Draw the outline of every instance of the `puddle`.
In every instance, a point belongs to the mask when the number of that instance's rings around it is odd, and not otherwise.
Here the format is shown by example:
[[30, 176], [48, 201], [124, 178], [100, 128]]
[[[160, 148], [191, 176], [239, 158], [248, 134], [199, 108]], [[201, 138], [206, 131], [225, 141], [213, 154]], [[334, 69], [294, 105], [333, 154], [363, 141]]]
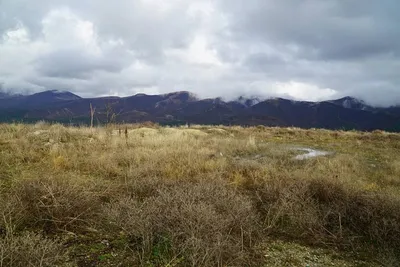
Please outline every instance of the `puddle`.
[[292, 150], [304, 151], [306, 153], [295, 156], [293, 159], [298, 160], [304, 160], [322, 156], [326, 156], [331, 155], [334, 153], [332, 152], [326, 151], [313, 149], [309, 148], [304, 148], [301, 147], [297, 148], [292, 148]]

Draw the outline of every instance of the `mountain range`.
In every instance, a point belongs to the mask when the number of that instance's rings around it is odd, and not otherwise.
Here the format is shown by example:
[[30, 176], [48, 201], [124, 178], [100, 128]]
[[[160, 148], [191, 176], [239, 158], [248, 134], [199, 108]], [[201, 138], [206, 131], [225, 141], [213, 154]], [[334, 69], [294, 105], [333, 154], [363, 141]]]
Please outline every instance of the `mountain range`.
[[231, 101], [225, 101], [221, 98], [200, 99], [189, 92], [184, 91], [158, 95], [137, 94], [129, 97], [112, 97], [84, 98], [67, 91], [50, 90], [30, 95], [14, 95], [0, 92], [0, 122], [16, 121], [27, 122], [33, 122], [41, 120], [56, 122], [78, 124], [88, 123], [90, 119], [90, 105], [95, 109], [94, 118], [96, 123], [123, 122], [129, 123], [151, 121], [162, 124], [175, 125], [190, 123], [197, 124], [208, 124], [241, 125], [292, 126], [306, 128], [351, 129], [368, 131], [378, 129], [392, 131], [400, 131], [400, 105], [386, 108], [371, 107], [362, 101], [352, 97], [346, 97], [334, 100], [316, 102], [296, 101], [280, 98], [262, 99], [255, 97], [251, 98], [241, 97]]

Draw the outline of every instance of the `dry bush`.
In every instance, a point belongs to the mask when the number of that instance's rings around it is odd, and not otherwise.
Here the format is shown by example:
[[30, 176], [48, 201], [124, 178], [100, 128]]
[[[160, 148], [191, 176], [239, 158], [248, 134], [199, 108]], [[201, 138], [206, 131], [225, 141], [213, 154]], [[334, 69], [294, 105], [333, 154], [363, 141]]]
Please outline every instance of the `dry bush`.
[[254, 198], [256, 207], [262, 218], [265, 229], [268, 233], [288, 235], [286, 234], [296, 237], [303, 236], [310, 229], [316, 229], [318, 226], [318, 215], [317, 210], [313, 202], [306, 194], [306, 184], [302, 182], [295, 183], [286, 179], [272, 179], [267, 182], [262, 184], [258, 183], [253, 185], [248, 183], [244, 185], [251, 185], [249, 192]]
[[58, 230], [63, 230], [72, 231], [88, 225], [88, 221], [94, 216], [100, 205], [100, 192], [95, 193], [90, 183], [82, 183], [66, 177], [58, 176], [60, 177], [50, 177], [30, 179], [25, 179], [16, 182], [13, 193], [18, 199], [20, 213], [25, 226], [39, 228], [46, 232], [50, 232]]
[[400, 246], [400, 198], [390, 195], [379, 194], [372, 192], [366, 192], [351, 185], [331, 179], [320, 178], [306, 180], [298, 179], [269, 180], [262, 186], [258, 185], [258, 188], [252, 188], [251, 194], [256, 193], [257, 208], [263, 216], [267, 227], [271, 232], [288, 234], [293, 237], [306, 239], [319, 243], [328, 243], [333, 242], [340, 245], [359, 244], [365, 242], [377, 244], [378, 246], [395, 248]]
[[155, 123], [150, 121], [146, 121], [144, 122], [132, 124], [129, 125], [130, 128], [143, 128], [141, 127], [150, 128], [160, 128], [160, 125], [157, 123]]
[[60, 242], [56, 240], [52, 240], [33, 233], [28, 232], [17, 236], [13, 235], [8, 235], [4, 238], [0, 238], [0, 267], [30, 267], [28, 266], [37, 267], [47, 267], [60, 266], [67, 261], [66, 255]]
[[106, 221], [111, 223], [103, 226], [107, 232], [113, 232], [124, 231], [133, 243], [132, 248], [138, 255], [141, 265], [150, 261], [158, 266], [178, 263], [182, 266], [241, 266], [255, 262], [259, 259], [254, 256], [254, 248], [258, 240], [258, 218], [254, 211], [250, 199], [219, 183], [208, 181], [203, 181], [196, 183], [182, 183], [171, 185], [160, 185], [157, 191], [152, 192], [153, 196], [144, 199], [135, 197], [123, 198], [104, 207], [103, 215]]
[[229, 132], [224, 129], [220, 128], [208, 128], [210, 129], [206, 129], [206, 132], [210, 134], [216, 135], [227, 136], [229, 135]]
[[16, 229], [25, 227], [24, 212], [22, 206], [18, 197], [7, 192], [0, 192], [0, 238], [10, 234], [14, 233]]

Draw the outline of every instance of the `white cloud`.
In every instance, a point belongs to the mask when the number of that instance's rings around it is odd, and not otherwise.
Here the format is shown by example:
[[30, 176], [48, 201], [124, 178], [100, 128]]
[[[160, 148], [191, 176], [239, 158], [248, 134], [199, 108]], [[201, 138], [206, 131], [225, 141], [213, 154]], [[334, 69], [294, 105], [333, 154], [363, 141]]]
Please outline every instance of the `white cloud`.
[[29, 89], [33, 91], [48, 89], [70, 90], [84, 96], [93, 96], [110, 94], [129, 95], [139, 92], [152, 93], [162, 93], [178, 90], [190, 90], [202, 97], [217, 97], [233, 98], [239, 95], [280, 96], [304, 100], [319, 100], [347, 95], [359, 97], [373, 104], [388, 105], [400, 102], [399, 78], [398, 73], [400, 61], [400, 32], [396, 10], [400, 5], [398, 1], [388, 0], [383, 4], [365, 3], [361, 6], [334, 0], [325, 2], [317, 0], [304, 1], [240, 0], [122, 0], [118, 1], [100, 0], [39, 0], [33, 5], [29, 0], [1, 0], [0, 5], [0, 82], [4, 87], [19, 91]]
[[274, 89], [278, 95], [287, 96], [294, 99], [304, 100], [311, 101], [317, 101], [327, 99], [334, 97], [337, 93], [335, 90], [327, 88], [320, 88], [316, 85], [303, 83], [299, 82], [290, 81], [285, 83], [276, 83], [273, 85]]
[[223, 63], [219, 60], [216, 50], [210, 47], [205, 36], [201, 35], [196, 35], [192, 41], [186, 49], [174, 49], [166, 50], [164, 54], [168, 57], [175, 58], [175, 59], [188, 64], [211, 66], [222, 66]]
[[3, 40], [0, 44], [0, 80], [5, 88], [17, 88], [22, 91], [27, 89], [40, 90], [44, 88], [30, 83], [26, 79], [35, 75], [31, 62], [35, 60], [37, 56], [42, 55], [47, 48], [45, 43], [38, 41], [31, 41], [30, 38], [29, 33], [25, 27], [21, 24], [16, 28], [5, 32], [2, 37]]

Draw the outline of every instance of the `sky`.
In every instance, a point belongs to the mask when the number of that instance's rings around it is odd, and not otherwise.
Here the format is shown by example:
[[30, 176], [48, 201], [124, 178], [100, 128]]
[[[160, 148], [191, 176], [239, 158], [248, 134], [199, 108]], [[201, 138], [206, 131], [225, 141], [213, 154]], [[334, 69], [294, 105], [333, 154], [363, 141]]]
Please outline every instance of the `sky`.
[[138, 93], [159, 94], [177, 91], [191, 91], [201, 98], [218, 97], [233, 99], [239, 96], [282, 97], [291, 99], [317, 101], [348, 96], [359, 98], [372, 105], [385, 106], [400, 104], [400, 0], [366, 1], [352, 0], [119, 0], [0, 0], [0, 90], [16, 93], [37, 92], [47, 90], [67, 90], [84, 97], [111, 95], [126, 96]]

